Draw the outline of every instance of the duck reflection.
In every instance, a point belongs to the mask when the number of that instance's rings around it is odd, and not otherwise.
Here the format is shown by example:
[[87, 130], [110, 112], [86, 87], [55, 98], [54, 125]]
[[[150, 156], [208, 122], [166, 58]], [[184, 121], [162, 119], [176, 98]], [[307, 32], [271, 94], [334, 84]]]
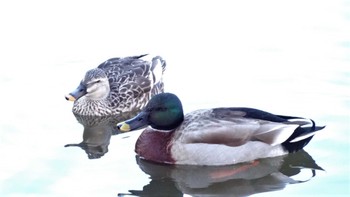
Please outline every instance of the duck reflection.
[[[186, 194], [197, 196], [248, 196], [254, 194], [265, 192], [281, 190], [289, 184], [301, 183], [309, 180], [316, 175], [316, 170], [324, 170], [318, 166], [309, 154], [303, 150], [299, 152], [283, 156], [258, 160], [253, 162], [227, 166], [198, 166], [162, 165], [153, 163], [137, 158], [137, 162], [139, 166], [143, 171], [151, 176], [151, 182], [144, 187], [142, 191], [136, 190], [129, 190], [130, 194], [119, 194], [119, 196], [131, 195], [142, 196], [182, 196]], [[292, 176], [303, 174], [307, 175], [303, 180], [297, 179]]]
[[121, 133], [116, 125], [121, 121], [123, 121], [134, 116], [138, 112], [132, 112], [128, 113], [123, 113], [123, 115], [115, 116], [84, 116], [75, 114], [76, 118], [80, 124], [82, 124], [84, 128], [83, 135], [83, 141], [79, 143], [75, 144], [66, 144], [65, 147], [79, 147], [83, 149], [86, 153], [89, 159], [95, 159], [100, 158], [108, 152], [108, 148], [110, 141], [111, 136]]

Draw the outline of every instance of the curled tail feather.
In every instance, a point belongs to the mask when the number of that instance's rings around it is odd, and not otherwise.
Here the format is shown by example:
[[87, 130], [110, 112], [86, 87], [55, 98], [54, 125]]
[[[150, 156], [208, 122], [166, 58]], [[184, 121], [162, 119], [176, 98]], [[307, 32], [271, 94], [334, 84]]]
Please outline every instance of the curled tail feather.
[[[287, 119], [290, 118], [288, 121], [294, 122], [298, 122], [300, 126], [296, 128], [295, 132], [284, 142], [282, 144], [285, 149], [289, 152], [295, 152], [301, 149], [307, 145], [311, 140], [316, 132], [326, 127], [324, 126], [316, 126], [315, 122], [311, 119], [309, 119], [309, 123], [307, 123], [306, 119], [301, 119], [293, 117], [286, 117]], [[302, 122], [304, 123], [300, 123], [300, 121]]]

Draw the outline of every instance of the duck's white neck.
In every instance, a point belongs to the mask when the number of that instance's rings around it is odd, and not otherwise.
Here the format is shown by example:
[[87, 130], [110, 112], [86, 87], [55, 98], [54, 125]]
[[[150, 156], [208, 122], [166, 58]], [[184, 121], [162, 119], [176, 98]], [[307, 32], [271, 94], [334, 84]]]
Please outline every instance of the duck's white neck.
[[168, 133], [172, 131], [173, 131], [173, 129], [169, 130], [162, 130], [156, 129], [150, 126], [147, 127], [151, 128], [152, 131], [159, 132]]

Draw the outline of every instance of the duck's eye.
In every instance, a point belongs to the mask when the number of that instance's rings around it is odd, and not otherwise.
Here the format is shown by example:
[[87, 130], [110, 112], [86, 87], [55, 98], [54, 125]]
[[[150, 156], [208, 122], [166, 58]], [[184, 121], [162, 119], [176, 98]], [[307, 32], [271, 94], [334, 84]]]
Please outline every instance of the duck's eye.
[[94, 81], [90, 83], [91, 85], [96, 84], [101, 82], [101, 80], [97, 80], [95, 81]]
[[166, 111], [166, 108], [164, 107], [159, 107], [155, 110], [160, 111]]

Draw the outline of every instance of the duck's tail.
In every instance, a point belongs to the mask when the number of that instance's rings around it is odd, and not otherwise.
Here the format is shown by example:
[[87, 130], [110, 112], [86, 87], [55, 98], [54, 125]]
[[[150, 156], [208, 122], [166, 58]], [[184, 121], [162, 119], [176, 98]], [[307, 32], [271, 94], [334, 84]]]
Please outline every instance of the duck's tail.
[[287, 119], [289, 123], [299, 124], [299, 125], [294, 132], [286, 141], [282, 143], [283, 147], [289, 152], [295, 152], [301, 149], [307, 145], [311, 140], [317, 131], [321, 130], [326, 127], [324, 126], [316, 126], [315, 122], [311, 119], [299, 118], [295, 117], [281, 116], [283, 118]]
[[164, 92], [163, 74], [166, 68], [166, 62], [162, 57], [158, 56], [152, 58], [151, 69], [152, 74], [153, 76], [153, 80], [154, 84], [152, 88], [152, 96], [157, 94], [160, 93]]

